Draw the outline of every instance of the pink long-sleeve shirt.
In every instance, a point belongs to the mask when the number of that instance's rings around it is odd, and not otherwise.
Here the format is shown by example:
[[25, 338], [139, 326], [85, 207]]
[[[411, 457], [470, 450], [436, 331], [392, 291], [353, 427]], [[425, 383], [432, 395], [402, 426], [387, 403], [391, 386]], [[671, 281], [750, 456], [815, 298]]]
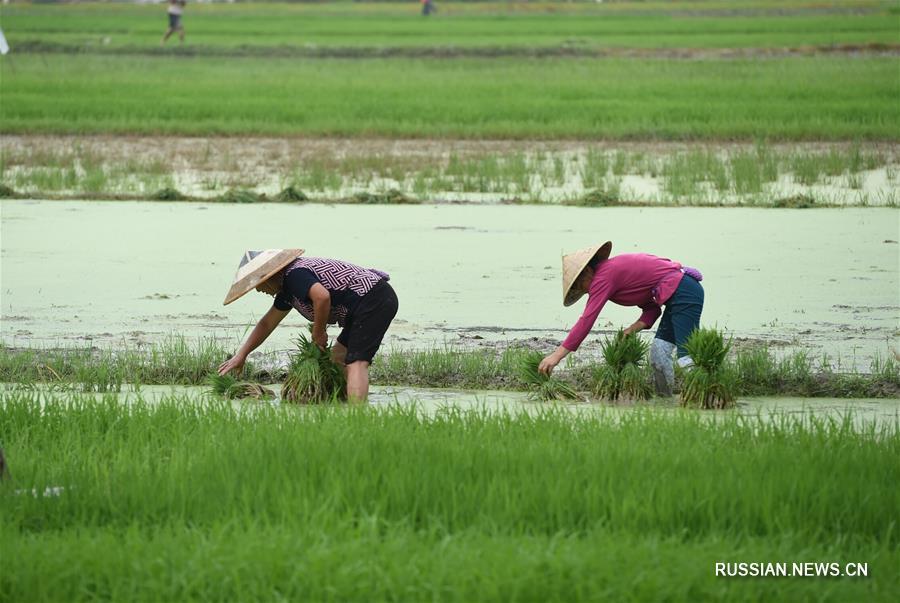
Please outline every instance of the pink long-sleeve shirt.
[[[570, 351], [576, 351], [589, 333], [606, 302], [611, 301], [619, 305], [640, 307], [643, 311], [639, 320], [649, 326], [653, 325], [661, 314], [660, 305], [665, 304], [678, 287], [684, 274], [680, 263], [648, 254], [623, 254], [607, 259], [599, 264], [589, 287], [587, 304], [583, 313], [571, 330], [562, 345]], [[652, 298], [653, 289], [657, 290], [656, 303]]]

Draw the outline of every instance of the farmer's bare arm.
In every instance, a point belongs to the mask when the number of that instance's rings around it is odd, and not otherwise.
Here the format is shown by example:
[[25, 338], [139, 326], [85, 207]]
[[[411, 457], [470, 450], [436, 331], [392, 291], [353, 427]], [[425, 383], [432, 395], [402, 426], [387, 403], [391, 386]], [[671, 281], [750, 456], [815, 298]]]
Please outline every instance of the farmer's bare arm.
[[231, 358], [220, 365], [218, 373], [223, 375], [234, 369], [239, 371], [242, 369], [248, 354], [261, 345], [289, 312], [280, 310], [273, 305], [262, 318], [258, 322], [245, 342]]
[[539, 365], [538, 369], [542, 373], [549, 375], [562, 359], [566, 357], [571, 351], [561, 345], [555, 350], [555, 351], [543, 359]]
[[330, 314], [331, 302], [330, 295], [327, 289], [319, 283], [314, 283], [310, 289], [308, 295], [313, 304], [314, 314], [314, 318], [312, 334], [313, 341], [320, 346], [323, 347], [327, 345], [327, 336], [326, 331], [327, 321]]
[[623, 331], [624, 335], [629, 335], [648, 328], [650, 326], [639, 319]]

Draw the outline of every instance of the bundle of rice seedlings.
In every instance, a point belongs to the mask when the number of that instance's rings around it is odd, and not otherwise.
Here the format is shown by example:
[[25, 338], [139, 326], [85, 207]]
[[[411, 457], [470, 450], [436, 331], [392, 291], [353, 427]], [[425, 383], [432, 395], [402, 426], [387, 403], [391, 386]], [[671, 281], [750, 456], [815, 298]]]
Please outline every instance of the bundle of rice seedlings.
[[578, 394], [570, 384], [558, 378], [546, 375], [538, 371], [538, 367], [544, 355], [537, 351], [531, 351], [523, 356], [518, 368], [518, 376], [524, 383], [529, 391], [529, 398], [541, 401], [579, 399]]
[[304, 202], [309, 200], [308, 196], [302, 191], [293, 186], [292, 184], [283, 189], [276, 195], [275, 200], [279, 202]]
[[301, 334], [297, 341], [298, 351], [293, 355], [282, 392], [282, 399], [286, 402], [305, 404], [312, 404], [337, 401], [346, 399], [346, 378], [342, 367], [338, 366], [331, 358], [331, 350], [330, 346], [323, 350], [312, 341], [311, 337]]
[[730, 341], [726, 343], [721, 333], [714, 329], [697, 329], [690, 336], [685, 344], [685, 348], [695, 364], [686, 373], [681, 394], [682, 405], [709, 409], [720, 409], [732, 406], [735, 400], [736, 382], [734, 372], [726, 365], [725, 360], [731, 345]]
[[223, 375], [213, 374], [208, 377], [207, 382], [212, 388], [212, 393], [230, 399], [243, 399], [247, 398], [260, 399], [270, 399], [275, 397], [275, 393], [270, 389], [263, 386], [257, 383], [245, 381], [241, 381], [229, 374]]
[[172, 187], [165, 187], [150, 195], [150, 199], [162, 201], [174, 201], [185, 200], [186, 196], [176, 189]]
[[605, 363], [595, 370], [593, 391], [597, 395], [613, 402], [645, 400], [650, 398], [652, 391], [645, 361], [650, 345], [635, 334], [624, 335], [621, 328], [616, 335], [605, 339], [602, 345], [602, 353]]
[[252, 203], [262, 201], [262, 196], [253, 191], [244, 189], [230, 189], [218, 197], [219, 201], [227, 203]]

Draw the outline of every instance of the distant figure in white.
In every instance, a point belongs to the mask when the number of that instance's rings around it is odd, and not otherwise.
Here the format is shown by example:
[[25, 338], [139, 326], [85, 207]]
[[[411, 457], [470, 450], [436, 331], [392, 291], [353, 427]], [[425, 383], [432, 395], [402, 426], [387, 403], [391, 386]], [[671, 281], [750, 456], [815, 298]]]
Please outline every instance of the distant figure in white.
[[169, 5], [167, 11], [169, 23], [168, 29], [162, 39], [161, 45], [164, 45], [170, 36], [178, 30], [180, 43], [183, 43], [185, 35], [184, 28], [181, 22], [183, 11], [186, 4], [186, 0], [169, 0]]

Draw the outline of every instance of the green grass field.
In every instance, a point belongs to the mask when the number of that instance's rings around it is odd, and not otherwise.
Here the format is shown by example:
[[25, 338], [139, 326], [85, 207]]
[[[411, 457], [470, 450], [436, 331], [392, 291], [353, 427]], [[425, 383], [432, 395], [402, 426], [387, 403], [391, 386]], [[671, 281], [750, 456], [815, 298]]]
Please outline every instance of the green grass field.
[[[0, 434], [14, 478], [0, 488], [1, 599], [11, 601], [107, 600], [562, 601], [734, 600], [894, 601], [898, 592], [898, 493], [900, 438], [897, 425], [854, 432], [849, 422], [723, 418], [709, 421], [694, 413], [633, 412], [622, 415], [574, 416], [551, 410], [536, 416], [447, 411], [425, 419], [413, 409], [259, 409], [239, 412], [228, 405], [173, 398], [154, 406], [81, 400], [76, 396], [5, 393], [0, 400]], [[716, 579], [714, 562], [867, 562], [869, 578]], [[16, 494], [16, 489], [41, 492], [47, 487], [64, 487], [59, 496]]]
[[[732, 140], [897, 140], [899, 133], [897, 58], [864, 51], [873, 46], [882, 50], [898, 45], [896, 9], [889, 3], [729, 2], [714, 1], [693, 3], [447, 4], [435, 19], [422, 19], [415, 4], [335, 4], [317, 5], [253, 4], [189, 6], [185, 18], [189, 38], [184, 48], [158, 46], [165, 22], [163, 6], [105, 5], [3, 6], [3, 26], [14, 51], [0, 61], [3, 85], [0, 124], [3, 133], [224, 135], [551, 139]], [[782, 56], [779, 48], [861, 46], [858, 54]], [[578, 54], [616, 48], [652, 52], [650, 56], [598, 58]], [[750, 48], [755, 54], [726, 58], [693, 54], [707, 48], [727, 52]], [[447, 48], [476, 48], [474, 55], [452, 58], [433, 57]], [[534, 50], [558, 49], [555, 58], [528, 56]], [[502, 56], [511, 47], [525, 52], [519, 56]], [[314, 58], [327, 51], [345, 59]], [[392, 56], [390, 48], [406, 48], [408, 52]]]
[[[185, 10], [184, 22], [193, 53], [229, 49], [296, 47], [342, 48], [429, 48], [456, 47], [474, 49], [561, 47], [587, 49], [614, 48], [758, 48], [899, 43], [895, 19], [889, 18], [891, 2], [730, 2], [720, 1], [687, 3], [643, 2], [607, 3], [439, 3], [439, 14], [426, 20], [420, 16], [418, 3], [242, 4], [191, 5]], [[3, 6], [4, 29], [12, 45], [55, 44], [86, 50], [156, 49], [167, 25], [164, 6], [79, 4], [64, 6]]]
[[142, 134], [244, 134], [263, 135], [506, 138], [722, 139], [825, 140], [855, 139], [890, 140], [900, 138], [900, 113], [896, 59], [796, 58], [774, 61], [696, 61], [557, 59], [466, 59], [443, 61], [399, 59], [348, 60], [236, 59], [54, 55], [23, 55], [2, 63], [3, 97], [0, 114], [3, 133]]

